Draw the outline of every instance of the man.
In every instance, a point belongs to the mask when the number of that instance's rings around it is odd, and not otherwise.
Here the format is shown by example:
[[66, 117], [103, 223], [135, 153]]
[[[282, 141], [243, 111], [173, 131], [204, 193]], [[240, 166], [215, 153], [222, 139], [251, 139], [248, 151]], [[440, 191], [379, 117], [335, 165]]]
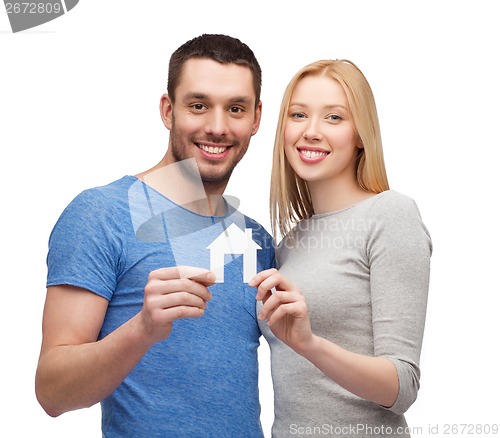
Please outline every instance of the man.
[[222, 281], [215, 277], [211, 252], [217, 239], [229, 236], [230, 224], [237, 224], [236, 233], [252, 238], [247, 247], [258, 252], [256, 271], [272, 267], [274, 256], [270, 237], [260, 225], [240, 213], [222, 196], [233, 169], [246, 152], [251, 138], [259, 128], [262, 106], [260, 101], [261, 69], [252, 51], [239, 40], [227, 36], [206, 34], [185, 43], [173, 53], [169, 65], [168, 94], [162, 96], [160, 104], [161, 117], [170, 134], [168, 150], [158, 165], [134, 177], [128, 176], [105, 186], [83, 191], [63, 212], [52, 232], [49, 245], [47, 294], [43, 320], [43, 338], [36, 378], [36, 391], [39, 402], [49, 415], [54, 416], [101, 402], [103, 437], [262, 437], [259, 416], [257, 354], [260, 334], [255, 313], [255, 292], [242, 280], [242, 256], [230, 259], [223, 253], [225, 275]]

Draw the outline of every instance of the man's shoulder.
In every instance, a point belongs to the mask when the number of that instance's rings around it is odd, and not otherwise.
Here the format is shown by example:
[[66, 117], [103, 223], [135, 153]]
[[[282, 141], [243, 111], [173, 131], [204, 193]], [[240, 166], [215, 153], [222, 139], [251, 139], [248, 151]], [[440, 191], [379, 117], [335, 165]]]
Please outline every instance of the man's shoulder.
[[105, 203], [115, 203], [117, 199], [125, 198], [126, 200], [128, 191], [135, 181], [135, 178], [131, 176], [125, 176], [117, 180], [111, 182], [104, 185], [92, 187], [84, 190], [74, 198], [73, 202], [89, 202], [96, 203], [100, 202]]
[[252, 229], [252, 238], [262, 249], [274, 251], [274, 248], [272, 236], [270, 234], [264, 226], [254, 219], [246, 215], [244, 215], [246, 227]]
[[61, 217], [79, 217], [85, 220], [92, 220], [97, 218], [107, 216], [112, 213], [127, 207], [128, 203], [128, 191], [134, 181], [134, 177], [126, 176], [105, 185], [92, 187], [84, 190], [75, 196], [62, 212]]
[[83, 193], [88, 193], [97, 195], [100, 194], [108, 196], [119, 195], [123, 194], [128, 192], [131, 186], [139, 180], [133, 176], [127, 175], [108, 183], [104, 185], [96, 186], [85, 190]]
[[268, 235], [269, 235], [269, 233], [263, 225], [256, 220], [251, 217], [250, 217], [245, 214], [243, 214], [245, 221], [247, 227], [250, 228], [256, 232], [262, 233]]

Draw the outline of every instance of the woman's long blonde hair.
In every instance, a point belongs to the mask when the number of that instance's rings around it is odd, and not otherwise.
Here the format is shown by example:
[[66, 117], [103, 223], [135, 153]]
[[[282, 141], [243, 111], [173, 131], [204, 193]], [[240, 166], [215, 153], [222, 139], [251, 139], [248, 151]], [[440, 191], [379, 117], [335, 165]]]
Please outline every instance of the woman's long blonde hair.
[[288, 115], [291, 97], [299, 81], [305, 77], [323, 75], [335, 80], [340, 84], [346, 95], [348, 103], [348, 109], [354, 123], [354, 128], [364, 147], [359, 149], [357, 163], [357, 180], [361, 188], [369, 192], [378, 193], [389, 189], [384, 160], [379, 122], [374, 98], [370, 85], [363, 74], [356, 65], [347, 60], [319, 60], [304, 67], [292, 78], [285, 91], [282, 102], [276, 131], [273, 155], [273, 162], [271, 178], [270, 203], [271, 224], [273, 235], [276, 241], [279, 232], [284, 237], [298, 221], [311, 217], [314, 213], [312, 202], [307, 183], [296, 174], [290, 165], [285, 155], [284, 148], [284, 133]]

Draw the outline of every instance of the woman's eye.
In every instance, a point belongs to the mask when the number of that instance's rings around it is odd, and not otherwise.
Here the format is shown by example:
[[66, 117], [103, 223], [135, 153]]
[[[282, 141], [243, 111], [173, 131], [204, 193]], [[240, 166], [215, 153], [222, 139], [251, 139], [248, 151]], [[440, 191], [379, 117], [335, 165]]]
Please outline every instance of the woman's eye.
[[293, 118], [297, 119], [301, 119], [306, 117], [304, 113], [300, 113], [296, 112], [297, 113], [292, 113], [290, 116]]
[[334, 114], [333, 114], [326, 117], [328, 118], [328, 119], [332, 121], [338, 121], [343, 119], [338, 115]]

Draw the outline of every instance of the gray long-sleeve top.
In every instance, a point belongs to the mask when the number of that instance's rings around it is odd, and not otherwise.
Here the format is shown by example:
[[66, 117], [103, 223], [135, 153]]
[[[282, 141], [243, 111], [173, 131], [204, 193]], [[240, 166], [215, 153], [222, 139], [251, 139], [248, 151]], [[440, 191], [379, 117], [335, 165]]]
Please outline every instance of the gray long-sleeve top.
[[277, 264], [282, 274], [299, 287], [306, 299], [313, 333], [331, 341], [348, 350], [365, 355], [388, 358], [395, 366], [399, 377], [400, 390], [396, 401], [392, 407], [386, 408], [360, 398], [339, 386], [309, 362], [273, 336], [265, 321], [260, 323], [261, 329], [270, 346], [273, 384], [275, 395], [275, 420], [273, 426], [273, 437], [278, 438], [297, 435], [350, 436], [408, 436], [404, 413], [416, 399], [420, 375], [419, 363], [426, 313], [432, 243], [414, 200], [389, 189], [349, 208], [336, 212], [317, 215], [298, 224], [292, 233], [280, 242], [277, 252]]

